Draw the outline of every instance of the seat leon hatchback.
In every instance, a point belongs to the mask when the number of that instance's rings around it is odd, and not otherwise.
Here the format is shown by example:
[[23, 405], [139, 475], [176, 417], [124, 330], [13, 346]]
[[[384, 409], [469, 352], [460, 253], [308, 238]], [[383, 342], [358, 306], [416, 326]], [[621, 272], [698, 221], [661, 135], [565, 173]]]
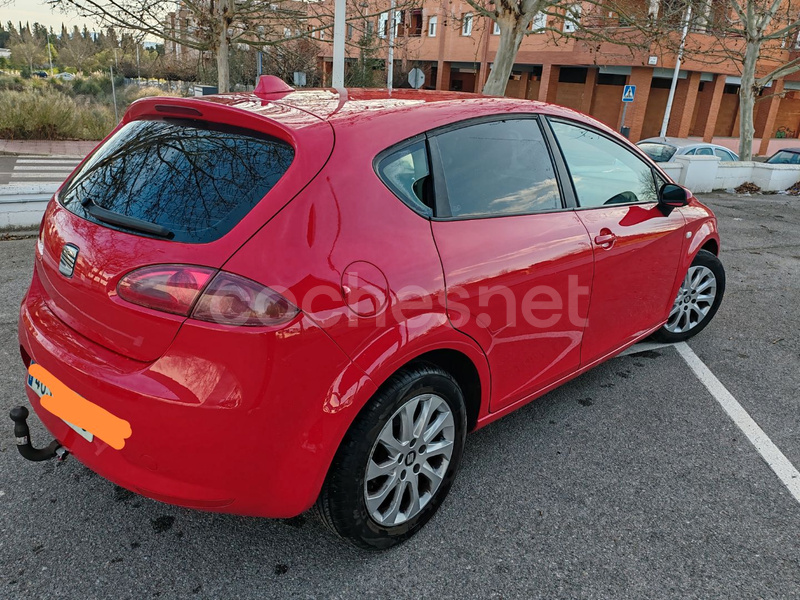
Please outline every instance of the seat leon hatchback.
[[207, 510], [280, 518], [295, 516], [313, 507], [332, 530], [363, 548], [387, 548], [412, 536], [438, 510], [459, 469], [467, 433], [507, 414], [650, 335], [669, 341], [685, 340], [705, 328], [721, 304], [725, 283], [715, 216], [688, 191], [676, 185], [640, 150], [597, 121], [568, 109], [532, 101], [443, 92], [363, 90], [294, 90], [267, 76], [253, 93], [191, 98], [151, 98], [135, 101], [116, 130], [76, 169], [48, 205], [37, 241], [33, 279], [21, 307], [18, 342], [28, 371], [27, 398], [55, 440], [37, 451], [28, 438], [24, 406], [13, 411], [20, 453], [35, 460], [68, 453], [119, 486], [160, 501]]

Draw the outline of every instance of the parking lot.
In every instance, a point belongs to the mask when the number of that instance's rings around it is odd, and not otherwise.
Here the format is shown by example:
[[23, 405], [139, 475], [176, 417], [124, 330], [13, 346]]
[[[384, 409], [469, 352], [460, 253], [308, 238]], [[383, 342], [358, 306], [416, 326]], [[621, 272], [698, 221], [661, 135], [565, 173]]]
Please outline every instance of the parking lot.
[[[177, 508], [136, 496], [91, 473], [72, 457], [62, 465], [25, 462], [15, 449], [8, 409], [24, 402], [24, 372], [16, 340], [17, 307], [31, 276], [34, 239], [0, 241], [0, 567], [0, 597], [141, 598], [201, 597], [250, 598], [313, 597], [740, 598], [800, 598], [800, 504], [674, 348], [665, 347], [616, 358], [469, 437], [462, 471], [442, 509], [414, 539], [390, 552], [372, 554], [359, 551], [335, 539], [310, 515], [279, 521], [203, 513]], [[718, 215], [728, 280], [725, 300], [713, 323], [688, 344], [794, 467], [800, 466], [800, 197], [707, 195], [704, 199]], [[49, 439], [35, 418], [31, 419], [34, 442], [41, 447]]]

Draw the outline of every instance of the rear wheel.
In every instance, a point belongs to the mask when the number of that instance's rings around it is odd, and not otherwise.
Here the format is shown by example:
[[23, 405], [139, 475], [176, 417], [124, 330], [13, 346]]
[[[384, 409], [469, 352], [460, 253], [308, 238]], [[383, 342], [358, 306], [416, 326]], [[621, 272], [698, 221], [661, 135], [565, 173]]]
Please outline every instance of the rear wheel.
[[713, 254], [705, 250], [700, 250], [689, 268], [676, 297], [667, 322], [653, 337], [660, 341], [673, 343], [683, 341], [692, 337], [704, 329], [713, 318], [717, 311], [722, 300], [725, 288], [725, 273], [721, 261]]
[[381, 389], [353, 423], [335, 457], [317, 504], [317, 510], [324, 523], [335, 532], [358, 546], [368, 549], [386, 549], [408, 539], [430, 519], [446, 496], [459, 467], [466, 435], [466, 414], [462, 392], [452, 376], [432, 365], [422, 364], [406, 368], [394, 375]]

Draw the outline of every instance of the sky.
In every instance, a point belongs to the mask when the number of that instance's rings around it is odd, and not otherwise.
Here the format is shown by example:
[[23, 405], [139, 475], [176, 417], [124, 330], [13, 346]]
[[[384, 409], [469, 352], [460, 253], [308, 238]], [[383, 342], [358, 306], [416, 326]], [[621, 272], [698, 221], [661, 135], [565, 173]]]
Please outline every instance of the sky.
[[82, 28], [85, 22], [90, 29], [96, 28], [96, 24], [71, 14], [64, 14], [57, 10], [53, 11], [43, 0], [13, 0], [8, 4], [0, 0], [0, 22], [4, 25], [10, 20], [16, 27], [19, 22], [41, 23], [52, 28], [56, 33], [60, 32], [62, 21], [70, 30], [75, 24]]

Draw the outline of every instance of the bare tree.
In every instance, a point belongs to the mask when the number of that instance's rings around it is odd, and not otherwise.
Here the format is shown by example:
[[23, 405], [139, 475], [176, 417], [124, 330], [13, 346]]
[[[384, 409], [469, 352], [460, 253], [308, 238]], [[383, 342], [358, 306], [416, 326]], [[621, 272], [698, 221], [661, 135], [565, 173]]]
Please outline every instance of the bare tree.
[[259, 47], [284, 43], [287, 29], [293, 35], [301, 30], [307, 14], [304, 3], [294, 0], [183, 0], [179, 3], [170, 3], [153, 0], [48, 0], [49, 4], [120, 29], [139, 32], [203, 52], [208, 52], [216, 59], [219, 92], [227, 92], [230, 88], [229, 50], [234, 43]]
[[553, 45], [569, 39], [586, 45], [591, 49], [607, 42], [629, 50], [649, 48], [656, 35], [651, 14], [654, 0], [643, 4], [634, 0], [466, 0], [479, 16], [486, 17], [496, 24], [500, 32], [499, 46], [489, 76], [483, 89], [483, 94], [503, 96], [518, 52], [525, 36], [537, 33], [546, 33]]
[[[800, 28], [800, 15], [797, 3], [790, 0], [727, 0], [730, 12], [717, 27], [719, 46], [725, 53], [741, 63], [740, 108], [740, 142], [739, 153], [742, 160], [750, 160], [752, 156], [752, 143], [755, 132], [754, 123], [754, 112], [756, 100], [764, 88], [773, 81], [800, 70], [800, 57], [784, 62], [785, 46], [794, 47]], [[757, 71], [762, 68], [760, 77]]]
[[487, 17], [497, 24], [500, 30], [499, 46], [492, 67], [491, 72], [483, 89], [483, 94], [494, 95], [503, 95], [505, 91], [514, 62], [522, 41], [529, 30], [532, 22], [536, 15], [564, 2], [557, 0], [467, 0], [468, 4], [475, 10], [478, 15]]
[[789, 58], [789, 50], [796, 48], [800, 29], [800, 3], [796, 0], [666, 0], [651, 1], [651, 15], [656, 21], [653, 41], [665, 50], [677, 51], [681, 38], [675, 34], [680, 22], [689, 15], [689, 32], [684, 49], [684, 55], [701, 64], [716, 65], [726, 63], [736, 65], [741, 75], [739, 114], [740, 156], [741, 160], [751, 160], [753, 151], [752, 146], [755, 133], [754, 116], [756, 103], [763, 90], [772, 82], [800, 70], [800, 58]]

